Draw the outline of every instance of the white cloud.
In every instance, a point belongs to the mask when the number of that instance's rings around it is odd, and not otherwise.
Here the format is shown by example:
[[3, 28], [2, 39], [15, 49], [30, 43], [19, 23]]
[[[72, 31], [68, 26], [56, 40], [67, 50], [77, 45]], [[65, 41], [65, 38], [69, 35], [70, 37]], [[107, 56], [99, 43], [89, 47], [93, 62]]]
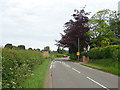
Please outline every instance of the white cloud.
[[119, 0], [76, 0], [0, 0], [0, 13], [1, 11], [0, 18], [0, 27], [2, 30], [2, 42], [1, 44], [3, 45], [7, 43], [12, 43], [17, 45], [20, 44], [24, 44], [28, 47], [38, 48], [42, 48], [45, 46], [50, 45], [52, 50], [56, 50], [56, 46], [54, 46], [55, 42], [54, 40], [58, 40], [60, 39], [60, 35], [59, 33], [63, 32], [63, 27], [64, 23], [72, 18], [71, 15], [73, 14], [73, 10], [75, 9], [79, 9], [85, 5], [87, 5], [86, 7], [86, 11], [91, 12], [92, 12], [91, 15], [98, 11], [98, 10], [107, 9], [117, 10], [117, 4]]

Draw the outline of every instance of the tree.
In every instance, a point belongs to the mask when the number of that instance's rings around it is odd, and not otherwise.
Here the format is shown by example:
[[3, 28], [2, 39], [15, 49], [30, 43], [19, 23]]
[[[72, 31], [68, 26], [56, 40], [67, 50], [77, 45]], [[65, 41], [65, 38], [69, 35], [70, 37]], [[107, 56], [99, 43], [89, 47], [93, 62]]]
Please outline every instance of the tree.
[[15, 46], [14, 46], [11, 48], [16, 50], [19, 49]]
[[63, 47], [62, 49], [59, 47], [58, 46], [57, 51], [58, 53], [65, 54], [66, 52], [66, 51]]
[[61, 36], [62, 37], [61, 40], [57, 41], [56, 39], [57, 44], [55, 44], [59, 47], [64, 47], [62, 48], [68, 47], [69, 49], [69, 53], [76, 53], [78, 49], [78, 39], [79, 37], [80, 46], [79, 44], [80, 50], [81, 51], [83, 51], [85, 47], [86, 48], [87, 48], [89, 44], [89, 36], [85, 35], [87, 34], [85, 33], [89, 31], [89, 28], [87, 24], [88, 20], [87, 14], [88, 16], [89, 14], [90, 13], [86, 13], [83, 8], [81, 11], [80, 9], [80, 11], [75, 9], [74, 12], [76, 13], [72, 15], [74, 19], [75, 20], [70, 20], [64, 24], [64, 29], [65, 27], [64, 34], [65, 32], [64, 36], [62, 33]]
[[61, 53], [61, 48], [59, 46], [57, 49], [57, 53]]
[[91, 27], [89, 32], [88, 33], [89, 37], [90, 35], [90, 44], [91, 48], [96, 47], [106, 46], [110, 44], [116, 44], [118, 41], [117, 36], [118, 35], [114, 33], [117, 32], [118, 29], [117, 26], [118, 28], [117, 24], [112, 24], [112, 22], [116, 22], [117, 19], [116, 12], [112, 11], [108, 9], [106, 9], [104, 10], [98, 11], [97, 13], [93, 15], [89, 21], [89, 27]]
[[114, 31], [115, 34], [118, 38], [120, 41], [120, 13], [119, 13], [115, 11], [114, 10], [112, 17], [110, 17], [109, 22], [111, 30]]
[[47, 47], [44, 47], [44, 51], [50, 51], [50, 47], [49, 46], [45, 46]]
[[18, 45], [18, 49], [20, 49], [25, 50], [25, 46], [23, 45]]
[[28, 50], [34, 50], [32, 48], [28, 48]]
[[4, 48], [7, 48], [12, 49], [13, 48], [12, 44], [9, 44], [9, 43], [5, 45]]
[[38, 49], [37, 47], [36, 51], [40, 51], [39, 47]]

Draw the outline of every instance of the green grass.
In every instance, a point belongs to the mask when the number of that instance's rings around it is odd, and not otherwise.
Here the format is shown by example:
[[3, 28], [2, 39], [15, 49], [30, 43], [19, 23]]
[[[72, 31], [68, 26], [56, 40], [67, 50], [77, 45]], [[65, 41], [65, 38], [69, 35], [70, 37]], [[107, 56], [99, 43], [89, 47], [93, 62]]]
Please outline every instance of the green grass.
[[2, 88], [18, 88], [23, 81], [30, 76], [33, 71], [33, 68], [38, 65], [41, 65], [44, 61], [43, 62], [44, 58], [44, 57], [41, 52], [37, 51], [27, 50], [19, 50], [11, 49], [3, 48], [2, 51]]
[[108, 72], [115, 74], [120, 76], [120, 68], [119, 70], [120, 66], [119, 67], [120, 63], [120, 62], [115, 62], [114, 60], [110, 59], [99, 59], [95, 60], [90, 60], [90, 62], [86, 63], [80, 63], [83, 65], [91, 67], [102, 70]]
[[32, 75], [25, 80], [25, 82], [21, 84], [21, 87], [26, 88], [44, 88], [44, 85], [47, 71], [52, 59], [50, 58], [46, 59], [45, 60], [41, 65], [39, 65], [35, 66], [33, 71], [33, 75]]

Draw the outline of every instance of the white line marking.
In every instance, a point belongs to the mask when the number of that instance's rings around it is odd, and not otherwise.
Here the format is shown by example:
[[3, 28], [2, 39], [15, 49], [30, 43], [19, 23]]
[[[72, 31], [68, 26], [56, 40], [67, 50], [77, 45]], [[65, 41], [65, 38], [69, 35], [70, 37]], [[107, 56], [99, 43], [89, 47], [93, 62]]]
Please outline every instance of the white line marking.
[[102, 87], [108, 90], [109, 90], [109, 89], [101, 84], [94, 80], [89, 77], [86, 78], [92, 81]]
[[52, 63], [54, 62], [51, 62], [50, 69], [52, 69]]
[[67, 64], [63, 62], [62, 63], [63, 65], [69, 68], [71, 67]]
[[73, 70], [79, 73], [82, 73], [77, 70], [73, 68], [72, 67]]
[[66, 67], [70, 68], [70, 66], [66, 64]]

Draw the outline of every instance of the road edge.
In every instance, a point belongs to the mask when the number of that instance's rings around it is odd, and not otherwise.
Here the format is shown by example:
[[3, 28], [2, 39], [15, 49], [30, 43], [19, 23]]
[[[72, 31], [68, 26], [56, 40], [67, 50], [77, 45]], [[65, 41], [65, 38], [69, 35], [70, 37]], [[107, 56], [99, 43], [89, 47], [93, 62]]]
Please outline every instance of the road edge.
[[111, 72], [101, 69], [94, 67], [86, 65], [80, 63], [80, 65], [81, 65], [94, 69], [102, 71], [116, 76], [120, 77], [120, 75], [115, 74]]
[[[52, 76], [50, 66], [52, 64], [50, 64], [46, 74], [45, 85], [44, 83], [44, 88], [52, 88]], [[51, 61], [51, 63], [52, 63], [52, 62]]]

